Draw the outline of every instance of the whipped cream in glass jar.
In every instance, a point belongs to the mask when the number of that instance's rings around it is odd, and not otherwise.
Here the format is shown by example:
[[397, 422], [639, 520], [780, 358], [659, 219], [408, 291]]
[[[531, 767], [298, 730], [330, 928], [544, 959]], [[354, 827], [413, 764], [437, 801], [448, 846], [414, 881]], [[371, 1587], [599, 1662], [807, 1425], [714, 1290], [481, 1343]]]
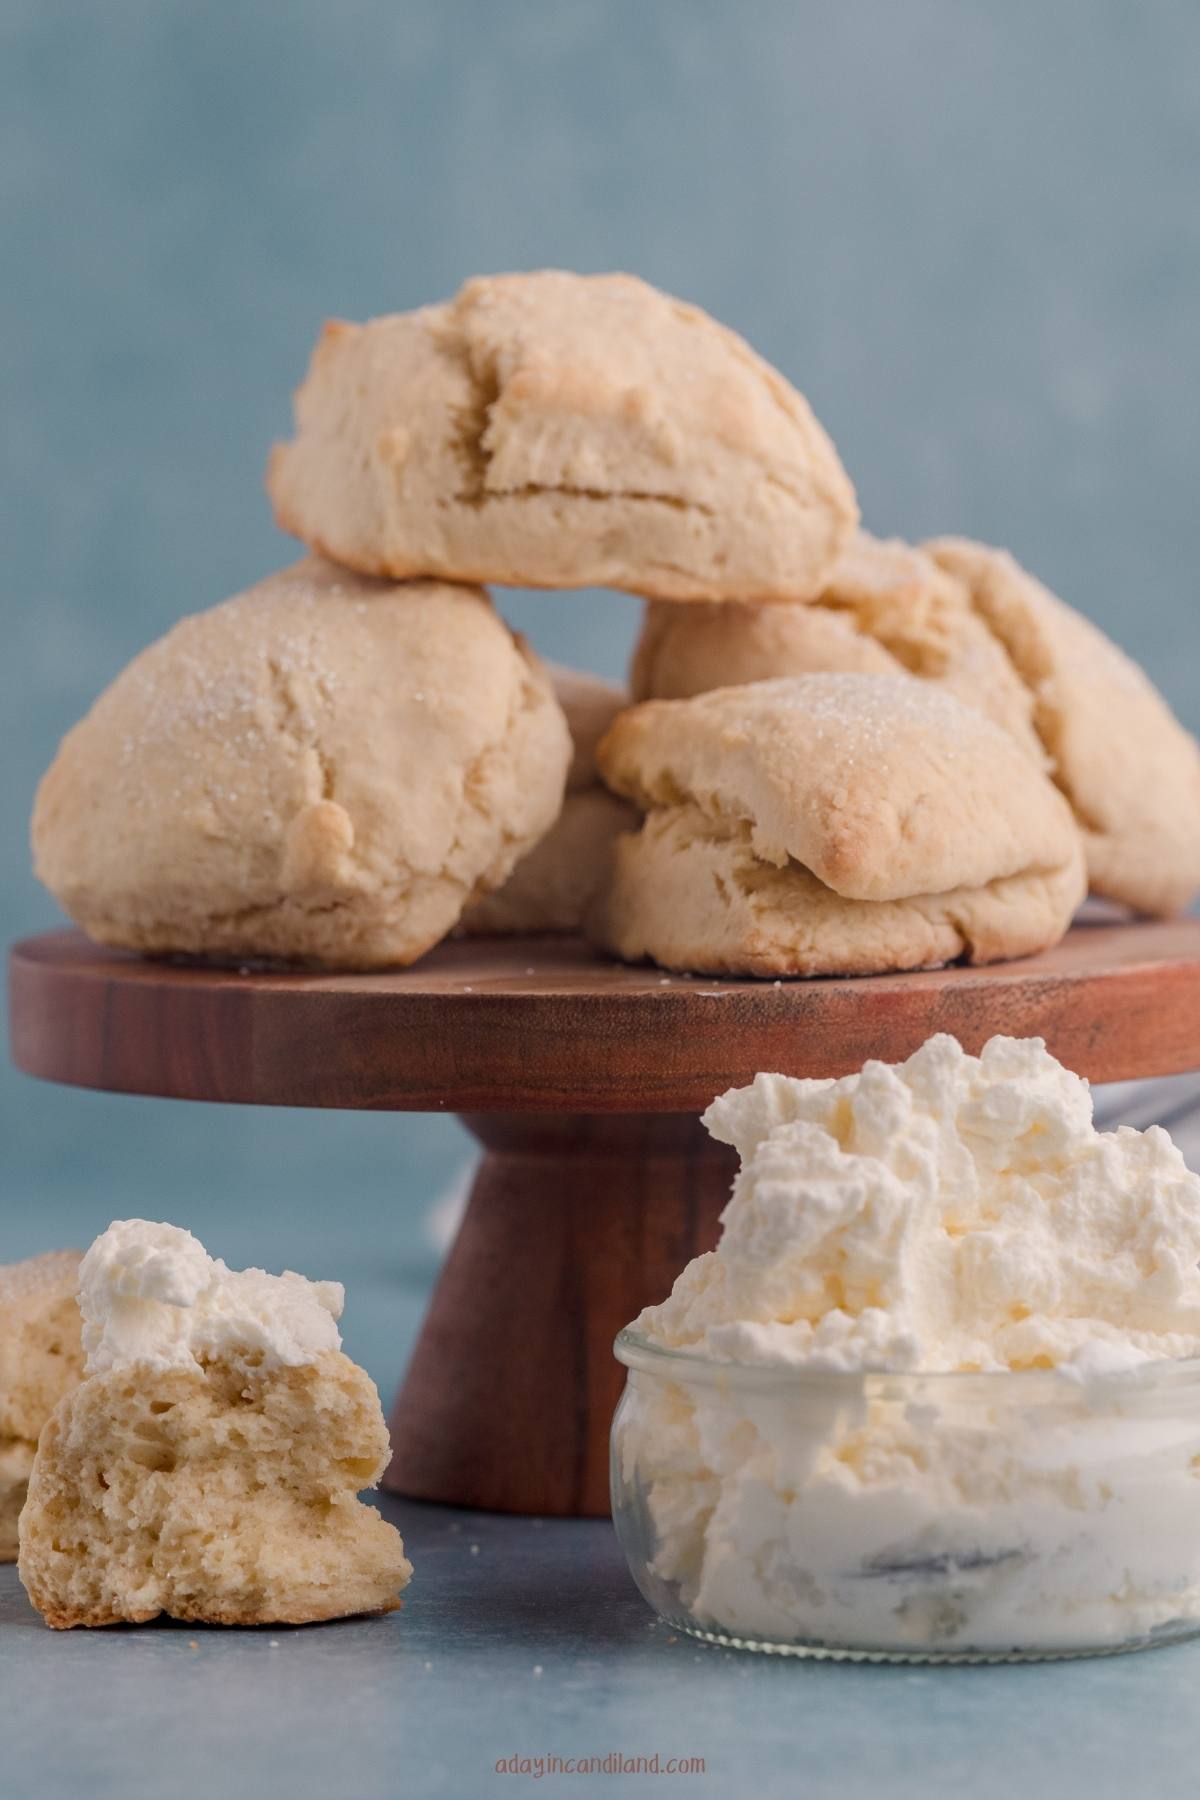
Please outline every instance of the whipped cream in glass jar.
[[616, 1527], [642, 1592], [672, 1624], [718, 1642], [804, 1654], [910, 1660], [987, 1660], [1095, 1653], [1168, 1641], [1200, 1630], [1200, 1185], [1164, 1131], [1097, 1133], [1086, 1085], [1051, 1059], [1038, 1041], [993, 1040], [977, 1059], [939, 1037], [898, 1068], [876, 1063], [837, 1083], [766, 1077], [713, 1103], [705, 1122], [743, 1158], [718, 1250], [689, 1264], [669, 1297], [619, 1336], [616, 1353], [631, 1371], [612, 1435]]

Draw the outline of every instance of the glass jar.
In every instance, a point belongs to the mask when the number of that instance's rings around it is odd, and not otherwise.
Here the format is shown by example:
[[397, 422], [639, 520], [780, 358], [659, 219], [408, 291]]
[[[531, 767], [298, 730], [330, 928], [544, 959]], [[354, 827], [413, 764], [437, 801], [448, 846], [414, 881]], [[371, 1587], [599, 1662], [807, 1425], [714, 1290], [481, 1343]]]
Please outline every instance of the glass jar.
[[617, 1533], [638, 1587], [665, 1621], [698, 1638], [724, 1645], [802, 1656], [909, 1662], [1017, 1661], [1114, 1652], [1174, 1641], [1200, 1631], [1200, 1359], [1146, 1364], [1129, 1371], [1077, 1378], [1056, 1370], [937, 1374], [834, 1373], [718, 1363], [694, 1352], [664, 1350], [629, 1328], [616, 1340], [616, 1355], [630, 1370], [612, 1434], [612, 1499]]

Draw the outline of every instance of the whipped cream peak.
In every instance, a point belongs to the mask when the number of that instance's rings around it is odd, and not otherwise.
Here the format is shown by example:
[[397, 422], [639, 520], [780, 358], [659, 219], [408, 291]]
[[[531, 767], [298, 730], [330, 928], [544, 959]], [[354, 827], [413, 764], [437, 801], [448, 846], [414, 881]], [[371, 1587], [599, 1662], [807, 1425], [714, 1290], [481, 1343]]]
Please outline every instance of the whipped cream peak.
[[875, 1062], [840, 1080], [800, 1080], [768, 1074], [715, 1100], [703, 1117], [712, 1136], [737, 1148], [741, 1161], [718, 1249], [689, 1265], [668, 1300], [643, 1312], [638, 1323], [652, 1340], [674, 1347], [694, 1346], [720, 1359], [837, 1369], [990, 1370], [1048, 1367], [1096, 1373], [1200, 1352], [1200, 1183], [1164, 1130], [1097, 1132], [1088, 1084], [1056, 1062], [1039, 1039], [993, 1038], [975, 1058], [949, 1036], [938, 1036], [899, 1066]]
[[1021, 1384], [998, 1383], [984, 1405], [976, 1383], [930, 1383], [918, 1403], [886, 1383], [690, 1383], [686, 1367], [633, 1376], [615, 1426], [619, 1522], [627, 1514], [637, 1548], [653, 1543], [653, 1577], [673, 1591], [671, 1610], [741, 1640], [917, 1654], [1000, 1654], [1111, 1647], [1190, 1633], [1200, 1616], [1200, 1563], [1193, 1530], [1199, 1433], [1187, 1383], [1173, 1401], [1154, 1381], [1101, 1383], [1140, 1363], [1200, 1355], [1200, 1185], [1164, 1130], [1097, 1132], [1088, 1088], [1033, 1040], [993, 1039], [977, 1058], [943, 1035], [896, 1067], [874, 1062], [844, 1080], [801, 1081], [768, 1074], [712, 1103], [705, 1123], [742, 1158], [718, 1248], [685, 1268], [670, 1297], [638, 1320], [650, 1340], [727, 1362], [806, 1370], [950, 1372], [1052, 1369], [1067, 1375], [1044, 1406]]
[[291, 1271], [276, 1276], [255, 1268], [236, 1272], [212, 1257], [190, 1232], [169, 1224], [135, 1219], [114, 1222], [92, 1245], [80, 1265], [80, 1303], [87, 1371], [92, 1374], [135, 1363], [164, 1368], [248, 1353], [281, 1365], [305, 1365], [342, 1344], [336, 1325], [344, 1306], [344, 1290], [338, 1282], [313, 1282]]

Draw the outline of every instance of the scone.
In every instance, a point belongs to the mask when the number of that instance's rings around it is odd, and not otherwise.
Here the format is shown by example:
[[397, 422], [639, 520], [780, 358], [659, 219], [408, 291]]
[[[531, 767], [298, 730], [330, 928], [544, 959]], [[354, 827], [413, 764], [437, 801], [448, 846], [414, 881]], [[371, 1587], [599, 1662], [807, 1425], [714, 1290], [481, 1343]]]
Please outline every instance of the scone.
[[625, 688], [593, 674], [548, 662], [545, 667], [566, 720], [572, 743], [572, 756], [566, 780], [567, 793], [578, 792], [601, 783], [595, 755], [600, 742], [619, 713], [630, 705], [630, 697]]
[[99, 942], [141, 951], [226, 959], [271, 958], [346, 969], [410, 963], [451, 930], [472, 898], [499, 885], [558, 815], [571, 748], [566, 724], [542, 666], [506, 628], [481, 590], [432, 583], [383, 585], [310, 558], [178, 626], [132, 662], [65, 739], [38, 792], [32, 830], [37, 873], [71, 916]]
[[974, 607], [1001, 644], [1032, 695], [1035, 726], [1052, 764], [1055, 778], [1072, 805], [1084, 838], [1091, 886], [1096, 893], [1150, 914], [1167, 914], [1185, 907], [1200, 890], [1200, 746], [1179, 722], [1143, 671], [1094, 625], [1042, 586], [1007, 553], [965, 540], [946, 537], [925, 546], [932, 558], [969, 589]]
[[815, 601], [787, 607], [649, 605], [630, 673], [634, 700], [682, 698], [737, 683], [823, 671], [910, 674], [935, 682], [996, 720], [1049, 771], [1071, 804], [1084, 839], [1091, 887], [1096, 893], [1146, 912], [1167, 913], [1186, 905], [1200, 887], [1200, 751], [1141, 670], [1086, 619], [1047, 591], [1005, 553], [961, 540], [936, 540], [920, 549], [859, 534]]
[[16, 1561], [18, 1548], [18, 1522], [26, 1498], [29, 1475], [37, 1446], [28, 1440], [19, 1438], [0, 1438], [0, 1564]]
[[76, 1251], [53, 1252], [0, 1268], [0, 1562], [13, 1561], [17, 1554], [17, 1526], [40, 1432], [59, 1400], [77, 1384], [82, 1373], [81, 1321], [76, 1295], [80, 1257]]
[[1002, 646], [975, 611], [966, 587], [921, 551], [898, 540], [881, 540], [859, 531], [819, 594], [809, 603], [771, 607], [711, 604], [677, 607], [648, 604], [629, 674], [633, 700], [686, 698], [719, 687], [819, 672], [916, 675], [935, 682], [1004, 725], [1041, 764], [1045, 761], [1033, 721], [1034, 699]]
[[145, 1622], [164, 1613], [183, 1620], [229, 1625], [300, 1623], [395, 1609], [412, 1573], [398, 1532], [356, 1495], [377, 1483], [389, 1459], [388, 1436], [375, 1387], [341, 1350], [336, 1324], [343, 1300], [340, 1285], [226, 1268], [185, 1231], [140, 1220], [115, 1223], [91, 1248], [80, 1270], [87, 1372], [80, 1386], [59, 1404], [42, 1434], [20, 1527], [19, 1573], [34, 1606], [54, 1628]]
[[616, 838], [639, 823], [636, 810], [604, 787], [595, 764], [596, 747], [616, 715], [630, 703], [623, 689], [583, 672], [549, 665], [556, 695], [564, 711], [573, 742], [573, 753], [561, 815], [543, 839], [522, 859], [502, 888], [471, 905], [463, 915], [462, 930], [471, 935], [579, 931], [593, 897], [607, 876]]
[[819, 674], [716, 690], [686, 701], [644, 703], [622, 714], [601, 744], [597, 760], [606, 780], [648, 814], [640, 832], [618, 840], [610, 883], [593, 908], [589, 926], [599, 943], [627, 961], [648, 957], [672, 969], [768, 976], [872, 973], [934, 966], [959, 959], [981, 963], [1040, 951], [1061, 937], [1086, 889], [1081, 842], [1064, 798], [1007, 732], [950, 694], [906, 676]]
[[626, 275], [591, 276], [546, 271], [472, 279], [452, 301], [359, 324], [328, 323], [295, 401], [296, 437], [272, 451], [267, 484], [279, 523], [316, 550], [365, 573], [554, 587], [609, 586], [666, 599], [797, 599], [818, 590], [858, 518], [852, 485], [804, 398], [737, 336], [704, 313]]

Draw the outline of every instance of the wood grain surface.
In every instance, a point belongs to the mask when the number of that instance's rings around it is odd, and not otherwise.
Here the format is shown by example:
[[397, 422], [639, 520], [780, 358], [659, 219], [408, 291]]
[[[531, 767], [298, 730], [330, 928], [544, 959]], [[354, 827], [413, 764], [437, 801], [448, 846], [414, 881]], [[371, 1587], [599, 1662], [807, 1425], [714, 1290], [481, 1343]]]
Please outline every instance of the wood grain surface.
[[666, 1115], [486, 1115], [465, 1120], [486, 1145], [465, 1217], [441, 1276], [389, 1424], [395, 1451], [385, 1484], [411, 1497], [508, 1512], [601, 1516], [609, 1511], [609, 1429], [626, 1373], [613, 1357], [613, 1337], [646, 1305], [667, 1297], [675, 1277], [696, 1254], [714, 1247], [736, 1167], [734, 1152], [711, 1140], [695, 1118]]
[[102, 951], [75, 932], [54, 932], [16, 945], [10, 961], [12, 1055], [27, 1073], [92, 1088], [217, 1101], [464, 1113], [485, 1148], [468, 1211], [437, 1288], [391, 1422], [395, 1452], [387, 1484], [414, 1497], [513, 1512], [593, 1515], [607, 1510], [607, 1433], [624, 1374], [612, 1357], [612, 1336], [647, 1303], [664, 1297], [687, 1260], [714, 1243], [733, 1171], [731, 1154], [708, 1140], [694, 1115], [718, 1092], [766, 1068], [802, 1075], [847, 1073], [872, 1055], [896, 1060], [942, 1029], [976, 1050], [992, 1033], [1042, 1034], [1064, 1062], [1098, 1081], [1200, 1068], [1200, 919], [1162, 923], [1082, 922], [1054, 952], [1021, 963], [867, 979], [773, 982], [694, 980], [610, 963], [571, 938], [447, 942], [411, 970], [363, 977], [189, 968]]
[[439, 1111], [696, 1112], [721, 1090], [767, 1068], [797, 1075], [839, 1075], [871, 1058], [902, 1059], [934, 1031], [950, 1031], [974, 1051], [994, 1032], [1042, 1035], [1063, 1062], [1098, 1082], [1200, 1068], [1200, 918], [1161, 922], [1080, 922], [1052, 952], [1015, 963], [870, 978], [775, 982], [689, 978], [608, 962], [577, 938], [459, 940], [443, 944], [410, 970], [368, 975], [333, 975], [184, 967], [101, 950], [75, 931], [56, 931], [18, 943], [10, 958], [12, 1054], [31, 1075], [86, 1087], [200, 1100], [366, 1109]]

